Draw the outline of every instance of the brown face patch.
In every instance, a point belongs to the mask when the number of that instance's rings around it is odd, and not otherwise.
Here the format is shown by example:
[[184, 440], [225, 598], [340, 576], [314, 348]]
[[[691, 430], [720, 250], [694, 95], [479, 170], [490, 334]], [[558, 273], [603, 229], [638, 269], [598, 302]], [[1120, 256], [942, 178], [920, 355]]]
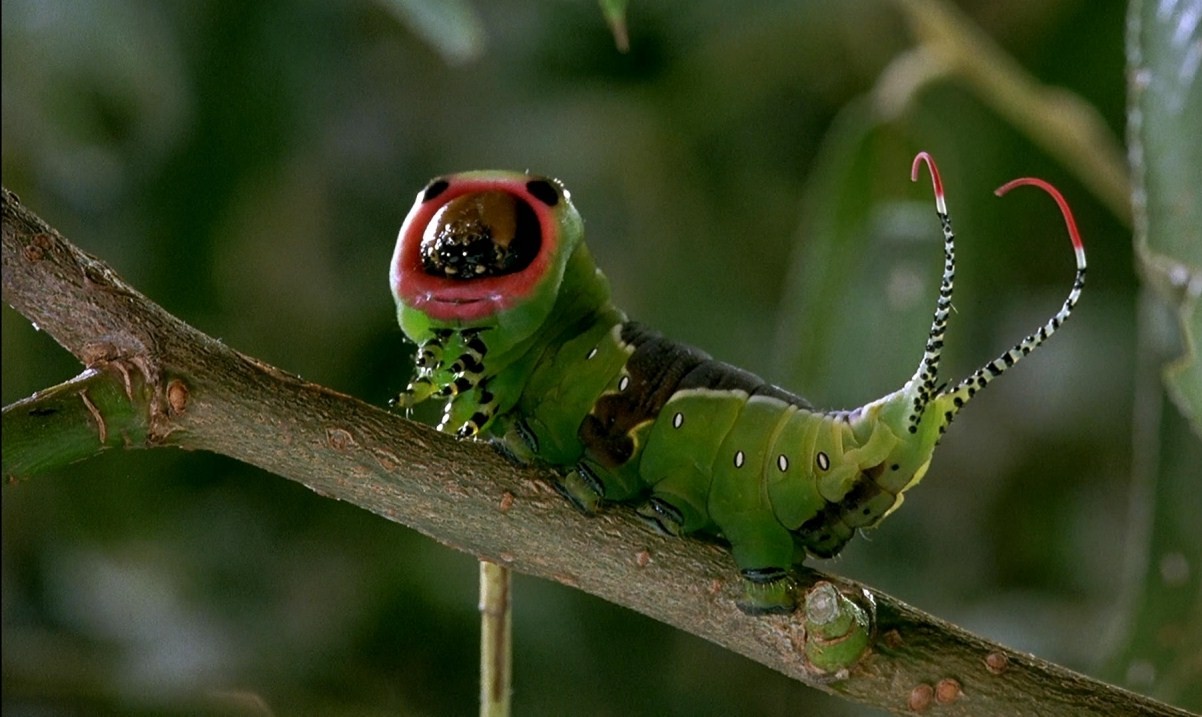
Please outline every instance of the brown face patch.
[[464, 280], [509, 274], [525, 269], [538, 254], [542, 240], [540, 223], [533, 209], [520, 197], [505, 191], [485, 191], [459, 196], [443, 205], [433, 216], [423, 232], [420, 249], [423, 270], [430, 275]]

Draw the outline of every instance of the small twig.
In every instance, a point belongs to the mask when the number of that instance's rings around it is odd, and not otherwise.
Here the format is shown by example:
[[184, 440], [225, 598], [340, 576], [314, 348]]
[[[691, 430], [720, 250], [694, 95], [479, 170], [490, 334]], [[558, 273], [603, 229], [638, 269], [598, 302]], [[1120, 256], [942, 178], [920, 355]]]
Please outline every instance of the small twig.
[[488, 561], [480, 561], [479, 566], [481, 629], [480, 677], [481, 688], [480, 701], [480, 717], [508, 717], [510, 709], [512, 663], [511, 652], [511, 578], [509, 569]]

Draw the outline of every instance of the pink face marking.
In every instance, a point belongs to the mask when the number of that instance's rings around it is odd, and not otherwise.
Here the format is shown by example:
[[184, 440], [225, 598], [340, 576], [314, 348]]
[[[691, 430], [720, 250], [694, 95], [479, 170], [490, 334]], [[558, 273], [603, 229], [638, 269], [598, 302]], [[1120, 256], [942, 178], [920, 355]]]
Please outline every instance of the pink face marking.
[[518, 173], [491, 172], [449, 176], [432, 182], [418, 197], [401, 228], [389, 275], [393, 293], [400, 302], [438, 321], [471, 321], [486, 318], [513, 307], [526, 298], [546, 274], [559, 247], [560, 236], [554, 209], [563, 201], [562, 192], [553, 181]]

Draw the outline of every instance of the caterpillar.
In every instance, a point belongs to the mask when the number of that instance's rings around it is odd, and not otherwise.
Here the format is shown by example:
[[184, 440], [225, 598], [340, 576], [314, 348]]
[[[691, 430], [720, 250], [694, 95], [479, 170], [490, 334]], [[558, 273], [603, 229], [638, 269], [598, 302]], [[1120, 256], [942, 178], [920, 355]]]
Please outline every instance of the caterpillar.
[[555, 468], [557, 489], [583, 510], [591, 513], [606, 503], [630, 503], [653, 530], [672, 536], [700, 534], [727, 544], [739, 569], [742, 592], [736, 604], [749, 614], [786, 613], [796, 608], [791, 568], [809, 555], [824, 559], [836, 555], [857, 531], [874, 526], [902, 504], [903, 493], [923, 479], [939, 440], [960, 409], [982, 389], [1049, 338], [1071, 314], [1082, 291], [1086, 269], [1084, 249], [1069, 206], [1059, 191], [1039, 178], [1015, 179], [995, 191], [1000, 196], [1021, 184], [1042, 188], [1058, 203], [1075, 252], [1076, 274], [1064, 306], [1038, 329], [955, 385], [939, 381], [939, 363], [952, 302], [955, 267], [954, 238], [938, 168], [924, 151], [912, 161], [912, 182], [925, 162], [931, 178], [944, 247], [944, 267], [933, 318], [919, 367], [901, 389], [852, 410], [817, 410], [799, 396], [631, 321], [611, 301], [609, 287], [583, 240], [583, 224], [566, 188], [557, 179], [504, 171], [476, 171], [436, 178], [420, 191], [401, 228], [390, 266], [390, 283], [403, 333], [417, 345], [414, 377], [395, 403], [405, 409], [432, 398], [446, 400], [439, 429], [465, 439], [489, 435], [516, 459]]

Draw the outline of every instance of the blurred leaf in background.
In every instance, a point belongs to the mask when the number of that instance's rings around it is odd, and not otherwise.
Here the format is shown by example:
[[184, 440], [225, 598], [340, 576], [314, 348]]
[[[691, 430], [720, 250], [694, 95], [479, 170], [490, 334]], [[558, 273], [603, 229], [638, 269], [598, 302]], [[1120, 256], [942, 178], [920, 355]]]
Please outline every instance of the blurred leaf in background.
[[1139, 298], [1139, 332], [1133, 441], [1138, 449], [1132, 477], [1132, 525], [1139, 527], [1128, 547], [1130, 580], [1121, 641], [1108, 666], [1107, 676], [1153, 694], [1198, 708], [1202, 703], [1202, 565], [1202, 525], [1197, 518], [1197, 496], [1202, 477], [1202, 318], [1198, 305], [1202, 289], [1202, 153], [1202, 66], [1202, 3], [1145, 2], [1132, 2], [1128, 14], [1127, 50], [1129, 66], [1128, 142], [1133, 181], [1136, 267], [1144, 283]]
[[[1137, 287], [1128, 215], [1076, 160], [1030, 127], [1088, 124], [1105, 163], [1125, 134], [1124, 9], [1121, 3], [766, 2], [750, 4], [673, 0], [628, 6], [629, 52], [621, 53], [597, 3], [431, 2], [286, 3], [3, 0], [3, 177], [27, 205], [170, 311], [246, 353], [380, 405], [406, 384], [412, 349], [401, 340], [385, 278], [396, 232], [414, 195], [432, 175], [478, 167], [529, 169], [563, 178], [585, 218], [590, 245], [630, 315], [833, 408], [858, 405], [901, 385], [918, 361], [937, 290], [942, 248], [928, 185], [909, 183], [909, 159], [924, 148], [939, 160], [960, 242], [956, 297], [943, 371], [958, 378], [1011, 345], [1059, 307], [1072, 276], [1072, 259], [1055, 206], [1033, 192], [996, 199], [991, 190], [1015, 176], [1044, 176], [1070, 198], [1089, 251], [1090, 282], [1074, 320], [1043, 350], [974, 402], [949, 433], [929, 474], [900, 511], [826, 568], [867, 582], [976, 632], [1094, 675], [1105, 670], [1134, 607], [1115, 583], [1146, 526], [1131, 520]], [[464, 714], [476, 709], [476, 562], [375, 516], [220, 457], [153, 451], [109, 455], [5, 490], [3, 506], [3, 699], [5, 710], [292, 713]], [[516, 578], [514, 711], [529, 714], [858, 714], [857, 709], [692, 637], [560, 585]], [[75, 360], [8, 308], [3, 309], [4, 404], [78, 373]], [[983, 62], [1030, 81], [1020, 120], [979, 75], [950, 63], [935, 27], [976, 42]], [[1157, 695], [1159, 675], [1120, 671], [1114, 679]], [[1197, 481], [1173, 495], [1181, 505], [1202, 505]], [[1048, 87], [1069, 104], [1047, 104]]]

